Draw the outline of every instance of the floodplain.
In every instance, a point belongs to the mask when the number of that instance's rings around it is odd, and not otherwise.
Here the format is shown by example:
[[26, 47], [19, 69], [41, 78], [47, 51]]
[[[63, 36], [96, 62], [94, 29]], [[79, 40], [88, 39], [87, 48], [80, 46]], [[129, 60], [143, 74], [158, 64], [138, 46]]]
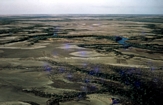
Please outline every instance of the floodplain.
[[0, 104], [3, 105], [160, 105], [163, 95], [163, 25], [163, 16], [159, 15], [33, 15], [25, 16], [21, 15], [19, 16], [0, 16]]

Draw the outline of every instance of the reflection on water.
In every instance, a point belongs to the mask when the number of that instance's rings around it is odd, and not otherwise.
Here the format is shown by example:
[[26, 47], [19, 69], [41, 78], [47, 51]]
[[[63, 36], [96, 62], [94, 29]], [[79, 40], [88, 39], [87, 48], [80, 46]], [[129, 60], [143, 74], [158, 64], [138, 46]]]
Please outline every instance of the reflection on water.
[[122, 37], [122, 39], [118, 41], [116, 41], [120, 44], [125, 45], [127, 40], [129, 39], [127, 38]]
[[121, 37], [116, 36], [115, 40], [117, 40], [115, 41], [122, 45], [126, 48], [130, 47], [128, 46], [130, 45], [126, 42], [128, 39], [129, 38]]
[[57, 36], [56, 32], [55, 34], [54, 32], [53, 36]]

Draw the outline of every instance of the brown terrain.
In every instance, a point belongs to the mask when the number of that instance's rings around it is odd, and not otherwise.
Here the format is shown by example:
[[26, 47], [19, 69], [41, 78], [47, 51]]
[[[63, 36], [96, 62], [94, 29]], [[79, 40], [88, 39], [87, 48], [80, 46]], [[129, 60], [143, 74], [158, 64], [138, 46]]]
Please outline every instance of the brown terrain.
[[[0, 16], [0, 105], [113, 105], [160, 105], [161, 99], [163, 96], [163, 87], [162, 83], [163, 77], [163, 22], [163, 17], [158, 15], [153, 16], [137, 15], [120, 15], [122, 16], [114, 15], [86, 15], [58, 16], [53, 15], [49, 16]], [[114, 103], [110, 98], [113, 98], [117, 101]]]

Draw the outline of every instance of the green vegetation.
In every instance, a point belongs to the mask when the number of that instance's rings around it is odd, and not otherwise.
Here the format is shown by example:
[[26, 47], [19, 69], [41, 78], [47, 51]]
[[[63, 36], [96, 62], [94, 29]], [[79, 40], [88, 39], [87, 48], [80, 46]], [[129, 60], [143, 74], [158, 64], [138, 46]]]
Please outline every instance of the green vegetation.
[[[163, 16], [147, 16], [141, 15], [131, 16], [133, 15], [111, 16], [106, 15], [102, 16], [89, 16], [93, 18], [78, 19], [78, 15], [73, 21], [73, 17], [45, 16], [23, 17], [24, 16], [0, 18], [0, 25], [2, 25], [0, 32], [2, 40], [0, 42], [1, 47], [0, 51], [2, 63], [0, 66], [1, 81], [0, 85], [6, 92], [2, 92], [1, 97], [8, 101], [8, 93], [11, 89], [11, 95], [18, 97], [24, 102], [34, 105], [38, 105], [46, 101], [47, 105], [59, 104], [59, 102], [74, 101], [80, 101], [79, 97], [86, 101], [88, 95], [92, 94], [96, 96], [96, 94], [104, 94], [110, 97], [115, 96], [122, 97], [132, 103], [122, 103], [122, 105], [159, 105], [159, 101], [163, 101], [161, 98], [163, 97], [162, 86], [162, 69], [161, 65], [163, 60], [162, 59], [163, 45], [161, 45], [163, 28], [161, 28], [162, 24], [154, 24], [157, 23], [163, 23]], [[141, 31], [147, 32], [145, 33], [147, 34], [134, 36], [134, 35]], [[79, 49], [75, 46], [83, 47], [86, 49]], [[127, 40], [125, 46], [122, 39]], [[7, 95], [7, 99], [4, 98], [3, 94]], [[46, 39], [51, 38], [47, 41], [41, 41]], [[29, 46], [34, 44], [39, 43], [34, 46]], [[100, 24], [95, 27], [94, 24]], [[102, 53], [100, 54], [96, 53], [95, 51]], [[148, 62], [152, 62], [152, 64], [147, 64]], [[142, 29], [139, 28], [143, 25]], [[124, 21], [130, 21], [128, 22], [122, 22]], [[69, 43], [70, 44], [70, 51], [69, 48]], [[23, 81], [29, 81], [26, 83]], [[12, 100], [13, 96], [9, 100]], [[87, 55], [86, 57], [82, 55]], [[14, 99], [18, 101], [20, 100]], [[21, 43], [14, 43], [19, 42]], [[44, 99], [46, 100], [39, 100]]]
[[163, 28], [159, 27], [154, 24], [148, 24], [145, 26], [144, 27], [151, 29], [153, 30], [151, 32], [155, 34], [163, 34]]
[[[109, 74], [101, 72], [98, 73], [90, 71], [91, 67], [94, 67], [92, 63], [88, 65], [89, 69], [85, 68], [81, 68], [71, 65], [65, 63], [61, 64], [58, 64], [58, 62], [50, 61], [47, 62], [54, 64], [55, 65], [63, 65], [72, 69], [73, 70], [78, 71], [82, 73], [87, 73], [85, 74], [91, 75], [99, 78], [91, 82], [93, 83], [100, 84], [103, 88], [99, 90], [92, 92], [87, 92], [87, 94], [98, 93], [106, 93], [108, 92], [115, 95], [118, 95], [126, 97], [132, 100], [138, 104], [141, 105], [155, 105], [159, 104], [160, 100], [161, 100], [162, 94], [160, 94], [161, 90], [154, 85], [157, 85], [153, 82], [150, 82], [146, 79], [142, 78], [144, 77], [142, 76], [147, 74], [141, 74], [141, 77], [138, 69], [138, 68], [134, 68], [124, 67], [119, 67], [115, 66], [107, 65], [100, 64], [100, 67], [104, 69], [109, 68], [115, 72], [117, 74]], [[72, 95], [71, 93], [67, 96], [71, 101], [72, 97], [77, 97], [78, 95], [78, 93], [74, 93], [74, 95]], [[64, 96], [57, 96], [53, 94], [61, 103], [64, 98]], [[123, 83], [121, 84], [117, 84], [116, 82], [110, 82], [106, 81], [107, 79]], [[123, 84], [130, 88], [128, 89], [122, 88], [123, 86], [122, 84]], [[49, 95], [45, 95], [45, 97], [51, 97], [50, 93]], [[145, 69], [139, 68], [140, 69], [143, 71], [143, 70], [147, 70], [149, 69]], [[133, 71], [137, 71], [137, 73], [132, 73]], [[100, 78], [104, 78], [102, 82]], [[38, 92], [39, 95], [40, 93], [40, 97], [42, 93]], [[35, 92], [33, 93], [37, 95]], [[150, 99], [149, 97], [150, 95]]]
[[144, 27], [152, 29], [156, 29], [158, 27], [154, 24], [148, 24]]
[[130, 21], [139, 22], [143, 22], [156, 23], [163, 23], [163, 17], [162, 16], [158, 16], [158, 18], [153, 17], [149, 18], [146, 18], [146, 17], [142, 15], [143, 16], [139, 15], [141, 16], [135, 16], [131, 17], [125, 16], [122, 18], [118, 18], [115, 20], [124, 21]]
[[16, 21], [12, 19], [6, 18], [0, 18], [0, 25], [6, 25], [16, 23]]
[[157, 44], [141, 44], [128, 42], [129, 45], [134, 47], [139, 48], [145, 49], [154, 50], [160, 52], [158, 51], [162, 51], [162, 46], [157, 46]]
[[[34, 26], [24, 27], [18, 28], [14, 28], [6, 30], [0, 30], [0, 34], [10, 33], [10, 32], [14, 33], [23, 32], [24, 29], [27, 29], [31, 30], [38, 27], [43, 27], [43, 25], [41, 24], [35, 24]], [[0, 18], [0, 25], [5, 25], [12, 24], [16, 24], [17, 22], [17, 21], [12, 19], [6, 18]]]

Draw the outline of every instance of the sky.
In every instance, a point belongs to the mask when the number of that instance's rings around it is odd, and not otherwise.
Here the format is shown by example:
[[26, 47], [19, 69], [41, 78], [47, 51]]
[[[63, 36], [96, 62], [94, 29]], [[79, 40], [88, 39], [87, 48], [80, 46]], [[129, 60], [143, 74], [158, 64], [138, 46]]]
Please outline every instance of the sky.
[[0, 13], [1, 15], [10, 14], [163, 14], [163, 0], [0, 0]]

